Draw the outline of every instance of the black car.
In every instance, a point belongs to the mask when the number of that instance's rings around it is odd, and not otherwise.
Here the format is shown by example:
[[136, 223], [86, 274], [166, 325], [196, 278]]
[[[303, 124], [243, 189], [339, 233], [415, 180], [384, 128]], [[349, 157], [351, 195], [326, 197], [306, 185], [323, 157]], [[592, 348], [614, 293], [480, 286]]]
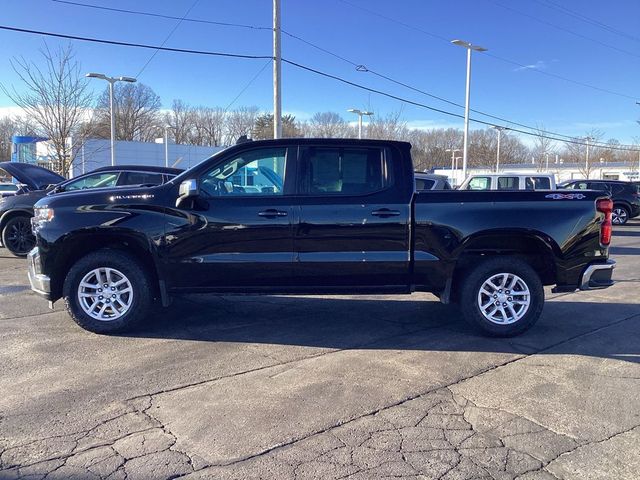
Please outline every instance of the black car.
[[608, 259], [613, 202], [602, 192], [417, 190], [409, 143], [375, 140], [294, 138], [247, 142], [225, 149], [163, 185], [73, 192], [43, 198], [35, 206], [34, 227], [38, 245], [27, 255], [31, 289], [53, 302], [64, 297], [69, 315], [82, 327], [99, 333], [113, 333], [131, 328], [150, 315], [155, 305], [168, 305], [172, 296], [188, 293], [293, 294], [409, 294], [415, 291], [433, 292], [445, 303], [459, 303], [464, 317], [491, 335], [514, 335], [528, 329], [540, 316], [544, 302], [544, 285], [555, 285], [556, 292], [609, 287], [615, 262]]
[[15, 256], [25, 256], [35, 244], [35, 238], [32, 234], [30, 220], [33, 215], [33, 205], [43, 197], [64, 192], [71, 192], [93, 188], [107, 188], [136, 185], [154, 186], [164, 183], [182, 172], [184, 170], [172, 168], [149, 166], [123, 165], [98, 168], [86, 174], [66, 180], [61, 176], [47, 169], [35, 165], [15, 162], [1, 162], [0, 167], [23, 186], [16, 195], [0, 199], [0, 242]]
[[640, 215], [640, 197], [638, 185], [631, 182], [608, 180], [579, 180], [569, 182], [562, 185], [562, 188], [577, 190], [594, 190], [606, 192], [612, 198], [614, 205], [612, 216], [612, 224], [624, 225], [630, 218], [634, 218]]

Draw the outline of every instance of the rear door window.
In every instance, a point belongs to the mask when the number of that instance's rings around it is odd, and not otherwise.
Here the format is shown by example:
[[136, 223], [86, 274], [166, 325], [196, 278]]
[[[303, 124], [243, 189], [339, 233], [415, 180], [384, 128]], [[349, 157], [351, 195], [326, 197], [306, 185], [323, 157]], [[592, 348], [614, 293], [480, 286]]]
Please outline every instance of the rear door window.
[[122, 174], [119, 181], [119, 185], [159, 185], [163, 183], [163, 175], [159, 173], [145, 172], [130, 171]]
[[610, 188], [608, 184], [599, 182], [589, 182], [588, 185], [588, 189], [602, 191], [609, 192]]
[[302, 157], [304, 166], [303, 188], [309, 195], [362, 195], [376, 192], [385, 189], [393, 184], [392, 171], [389, 157], [384, 155], [384, 151], [378, 148], [358, 147], [341, 148], [337, 147], [309, 147], [304, 150]]
[[519, 190], [519, 177], [499, 177], [497, 183], [497, 190]]

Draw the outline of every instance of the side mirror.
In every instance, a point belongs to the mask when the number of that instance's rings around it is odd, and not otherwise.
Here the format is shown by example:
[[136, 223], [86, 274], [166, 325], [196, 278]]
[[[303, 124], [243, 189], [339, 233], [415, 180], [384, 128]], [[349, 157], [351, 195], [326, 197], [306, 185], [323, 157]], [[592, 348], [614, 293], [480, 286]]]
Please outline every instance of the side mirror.
[[196, 179], [189, 179], [182, 182], [179, 187], [179, 193], [178, 197], [176, 201], [176, 207], [180, 207], [186, 200], [196, 198], [199, 194], [198, 185]]

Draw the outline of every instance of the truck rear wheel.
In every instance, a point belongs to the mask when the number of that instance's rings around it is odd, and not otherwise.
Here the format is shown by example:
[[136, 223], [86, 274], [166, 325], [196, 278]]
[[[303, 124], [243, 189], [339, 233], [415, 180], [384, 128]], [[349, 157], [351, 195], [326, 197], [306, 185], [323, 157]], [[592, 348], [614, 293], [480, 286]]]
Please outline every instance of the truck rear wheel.
[[517, 335], [532, 327], [540, 316], [544, 305], [544, 289], [538, 274], [525, 262], [519, 259], [510, 257], [496, 257], [485, 260], [474, 268], [463, 283], [460, 298], [462, 312], [465, 320], [478, 327], [491, 336], [507, 337]]
[[148, 314], [152, 305], [152, 290], [147, 272], [134, 258], [127, 254], [116, 250], [105, 249], [90, 254], [77, 261], [68, 272], [63, 288], [63, 295], [67, 311], [74, 321], [83, 328], [92, 332], [106, 334], [123, 332], [132, 329], [141, 323]]

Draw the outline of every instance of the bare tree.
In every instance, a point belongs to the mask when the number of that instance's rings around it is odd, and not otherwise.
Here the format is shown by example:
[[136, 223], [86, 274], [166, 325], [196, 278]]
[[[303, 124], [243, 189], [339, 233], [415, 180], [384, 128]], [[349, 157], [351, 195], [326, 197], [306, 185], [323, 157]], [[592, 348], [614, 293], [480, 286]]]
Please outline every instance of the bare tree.
[[[114, 103], [116, 130], [115, 140], [140, 141], [152, 141], [157, 133], [157, 126], [162, 123], [160, 113], [161, 102], [159, 96], [147, 85], [140, 83], [123, 83], [119, 82], [114, 85]], [[110, 131], [109, 91], [107, 87], [98, 99], [96, 110], [97, 115], [96, 132], [101, 138], [109, 138]]]
[[601, 166], [599, 160], [606, 150], [599, 146], [604, 135], [601, 130], [593, 129], [586, 133], [585, 137], [579, 137], [574, 139], [574, 143], [569, 142], [565, 143], [565, 147], [562, 153], [563, 158], [568, 160], [573, 163], [576, 163], [580, 174], [586, 178], [590, 178], [595, 169]]
[[250, 135], [252, 131], [259, 112], [258, 107], [253, 106], [251, 107], [242, 107], [227, 113], [226, 117], [225, 134], [225, 142], [228, 144], [233, 144], [240, 137], [244, 135]]
[[319, 138], [345, 138], [354, 137], [356, 133], [355, 129], [348, 124], [338, 113], [332, 112], [318, 112], [312, 116], [309, 122], [302, 124], [300, 128], [305, 136]]
[[225, 124], [225, 112], [222, 108], [218, 107], [213, 108], [209, 107], [198, 107], [194, 112], [193, 118], [194, 120], [194, 144], [208, 146], [222, 146]]
[[[86, 78], [82, 74], [81, 64], [75, 59], [75, 55], [71, 46], [61, 47], [52, 52], [46, 44], [40, 51], [44, 61], [43, 68], [21, 57], [12, 59], [11, 66], [23, 83], [24, 91], [20, 92], [13, 85], [10, 89], [2, 85], [2, 89], [13, 102], [24, 110], [25, 115], [35, 125], [38, 134], [49, 139], [51, 147], [54, 167], [63, 175], [67, 175], [74, 160], [73, 149], [84, 141], [80, 127], [90, 111], [93, 100]], [[73, 136], [75, 144], [71, 144]]]
[[538, 124], [536, 127], [536, 135], [534, 138], [534, 144], [531, 153], [534, 159], [538, 171], [542, 171], [546, 169], [547, 162], [550, 156], [555, 155], [556, 145], [555, 141], [547, 137], [547, 134], [543, 124]]
[[370, 121], [366, 128], [366, 138], [394, 140], [400, 140], [406, 137], [408, 131], [406, 123], [402, 118], [402, 112], [400, 109], [399, 111], [390, 113], [384, 116], [378, 115], [372, 116]]

